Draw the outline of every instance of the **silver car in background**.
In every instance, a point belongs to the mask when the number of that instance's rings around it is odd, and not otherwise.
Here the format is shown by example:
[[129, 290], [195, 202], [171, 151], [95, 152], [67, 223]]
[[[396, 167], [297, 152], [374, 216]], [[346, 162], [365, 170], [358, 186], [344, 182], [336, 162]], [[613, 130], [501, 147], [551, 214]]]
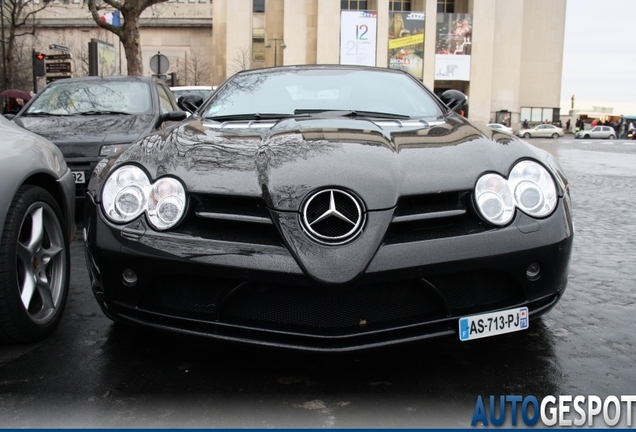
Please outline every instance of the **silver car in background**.
[[556, 139], [564, 136], [563, 129], [550, 124], [540, 124], [534, 127], [517, 131], [516, 135], [520, 137], [527, 138], [551, 138]]
[[23, 129], [0, 116], [0, 133], [2, 137], [0, 161], [0, 226], [2, 230], [0, 238], [0, 343], [17, 343], [34, 342], [47, 336], [55, 330], [62, 316], [68, 295], [70, 275], [70, 262], [69, 245], [76, 231], [75, 218], [75, 183], [71, 172], [66, 163], [60, 150], [48, 140]]
[[616, 139], [616, 132], [612, 127], [608, 126], [596, 126], [589, 130], [584, 130], [580, 131], [575, 134], [575, 138], [579, 138], [588, 139], [592, 138], [601, 139]]

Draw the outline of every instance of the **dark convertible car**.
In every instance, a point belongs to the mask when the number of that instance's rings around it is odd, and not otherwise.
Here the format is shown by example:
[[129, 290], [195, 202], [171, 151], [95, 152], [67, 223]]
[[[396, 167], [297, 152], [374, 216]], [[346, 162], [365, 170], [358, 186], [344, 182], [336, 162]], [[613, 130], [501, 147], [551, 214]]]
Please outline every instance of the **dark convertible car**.
[[198, 107], [192, 116], [178, 126], [147, 136], [116, 157], [101, 160], [89, 185], [84, 234], [92, 290], [105, 315], [119, 322], [224, 339], [312, 350], [351, 350], [452, 334], [464, 341], [527, 329], [531, 320], [552, 309], [565, 291], [574, 232], [568, 185], [557, 161], [550, 155], [509, 134], [474, 125], [458, 114], [468, 100], [458, 91], [448, 91], [439, 99], [412, 76], [397, 70], [348, 66], [290, 66], [240, 72], [226, 81], [206, 103], [193, 95], [180, 100], [181, 106]]

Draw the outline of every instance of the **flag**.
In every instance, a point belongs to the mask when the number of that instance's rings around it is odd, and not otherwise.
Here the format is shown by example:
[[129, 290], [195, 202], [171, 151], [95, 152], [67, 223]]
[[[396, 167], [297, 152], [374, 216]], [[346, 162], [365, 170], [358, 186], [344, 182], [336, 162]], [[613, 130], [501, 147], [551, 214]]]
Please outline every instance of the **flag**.
[[120, 11], [118, 10], [114, 12], [110, 12], [100, 17], [100, 21], [105, 22], [112, 25], [118, 28], [121, 24], [120, 19]]

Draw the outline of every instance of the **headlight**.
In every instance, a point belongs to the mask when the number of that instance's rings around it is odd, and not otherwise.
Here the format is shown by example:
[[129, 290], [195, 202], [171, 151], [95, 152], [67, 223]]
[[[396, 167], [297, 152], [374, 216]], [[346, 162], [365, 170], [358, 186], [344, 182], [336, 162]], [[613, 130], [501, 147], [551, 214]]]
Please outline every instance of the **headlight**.
[[557, 200], [557, 193], [554, 180], [545, 168], [537, 163], [525, 160], [515, 165], [511, 171], [509, 178], [505, 179], [499, 175], [490, 173], [482, 176], [478, 181], [475, 188], [475, 199], [477, 208], [484, 219], [493, 224], [503, 226], [510, 222], [514, 215], [515, 206], [527, 214], [534, 217], [544, 217], [548, 215], [556, 208]]
[[99, 156], [106, 157], [114, 155], [118, 153], [119, 153], [127, 148], [132, 144], [128, 143], [126, 144], [117, 144], [107, 145], [101, 146]]
[[116, 223], [126, 223], [135, 219], [145, 212], [151, 225], [158, 230], [164, 230], [172, 227], [179, 222], [184, 213], [186, 205], [186, 198], [184, 186], [176, 179], [171, 177], [163, 177], [151, 184], [147, 175], [138, 166], [126, 165], [115, 170], [108, 178], [102, 190], [102, 205], [107, 218]]

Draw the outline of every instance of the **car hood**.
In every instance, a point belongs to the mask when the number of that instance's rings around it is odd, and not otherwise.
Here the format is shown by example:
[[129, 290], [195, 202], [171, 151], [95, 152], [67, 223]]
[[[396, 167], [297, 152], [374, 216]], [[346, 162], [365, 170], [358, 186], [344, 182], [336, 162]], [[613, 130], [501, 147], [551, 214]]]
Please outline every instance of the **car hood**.
[[368, 211], [393, 208], [401, 196], [417, 195], [447, 191], [471, 190], [480, 175], [488, 171], [495, 171], [506, 177], [513, 164], [521, 158], [542, 159], [539, 150], [508, 134], [483, 127], [478, 129], [462, 117], [453, 115], [427, 124], [418, 122], [374, 121], [341, 117], [324, 119], [289, 119], [277, 122], [236, 122], [222, 124], [195, 118], [166, 133], [150, 135], [128, 149], [113, 163], [121, 164], [131, 160], [144, 166], [153, 179], [168, 174], [181, 178], [190, 193], [199, 193], [264, 197], [270, 209], [297, 212], [310, 192], [322, 188], [336, 186], [353, 192], [361, 198]]
[[66, 157], [73, 156], [97, 156], [99, 148], [90, 151], [86, 146], [90, 146], [120, 143], [130, 143], [146, 135], [152, 131], [155, 119], [153, 115], [91, 115], [84, 116], [18, 117], [14, 119], [15, 123], [28, 130], [46, 138], [58, 145]]

